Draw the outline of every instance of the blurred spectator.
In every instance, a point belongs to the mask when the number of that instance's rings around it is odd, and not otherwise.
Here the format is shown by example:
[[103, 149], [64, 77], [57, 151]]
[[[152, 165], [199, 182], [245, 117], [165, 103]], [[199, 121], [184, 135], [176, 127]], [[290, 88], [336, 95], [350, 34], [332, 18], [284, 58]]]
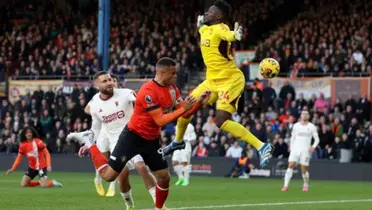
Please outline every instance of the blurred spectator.
[[225, 157], [234, 158], [240, 158], [242, 154], [243, 148], [239, 146], [239, 142], [237, 141], [235, 141], [232, 146], [228, 149], [225, 155]]
[[264, 88], [262, 93], [263, 97], [263, 109], [264, 111], [268, 111], [268, 107], [270, 106], [274, 107], [276, 102], [275, 101], [277, 97], [277, 95], [275, 91], [272, 87], [272, 83], [270, 80], [266, 88]]
[[[268, 37], [265, 41], [258, 46], [256, 56], [256, 60], [261, 60], [266, 57], [272, 57], [280, 61], [281, 73], [286, 76], [290, 73], [293, 76], [351, 76], [370, 75], [372, 63], [371, 60], [371, 41], [369, 22], [370, 12], [372, 8], [372, 3], [367, 0], [343, 1], [317, 1], [312, 1], [313, 7], [309, 7], [297, 15], [297, 17], [290, 21]], [[369, 58], [365, 58], [368, 54]]]
[[254, 168], [254, 167], [250, 162], [246, 152], [242, 152], [241, 156], [235, 161], [230, 171], [225, 176], [225, 177], [242, 178], [249, 178], [249, 176], [250, 170]]
[[285, 143], [283, 138], [279, 138], [279, 140], [274, 139], [273, 143], [275, 147], [275, 150], [273, 156], [277, 158], [288, 158], [289, 156], [289, 148], [287, 144], [288, 143]]
[[197, 157], [206, 157], [208, 156], [208, 152], [207, 147], [206, 149], [203, 142], [200, 142], [196, 148], [195, 146], [194, 152], [193, 150], [192, 156]]

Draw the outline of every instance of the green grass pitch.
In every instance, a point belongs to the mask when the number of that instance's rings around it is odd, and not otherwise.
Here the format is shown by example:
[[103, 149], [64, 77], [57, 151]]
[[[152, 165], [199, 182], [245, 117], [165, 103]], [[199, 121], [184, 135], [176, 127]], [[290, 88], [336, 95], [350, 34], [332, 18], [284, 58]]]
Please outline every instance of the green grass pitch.
[[[178, 187], [173, 184], [177, 180], [173, 177], [168, 199], [167, 206], [173, 210], [182, 209], [202, 209], [241, 210], [245, 209], [254, 210], [334, 210], [363, 210], [372, 209], [372, 182], [347, 182], [325, 181], [310, 181], [310, 192], [301, 192], [302, 180], [292, 180], [288, 192], [281, 192], [282, 180], [276, 179], [264, 179], [252, 178], [248, 180], [204, 177], [191, 177], [191, 183], [189, 187]], [[22, 188], [18, 186], [23, 173], [18, 172], [7, 176], [0, 175], [0, 199], [1, 209], [12, 210], [81, 210], [101, 210], [105, 209], [116, 210], [123, 210], [125, 206], [117, 189], [117, 194], [112, 198], [100, 197], [96, 194], [93, 182], [94, 173], [51, 173], [49, 178], [59, 180], [64, 186], [63, 188], [44, 189], [36, 188]], [[138, 210], [153, 209], [152, 199], [145, 188], [139, 176], [132, 175], [131, 180], [134, 200]]]

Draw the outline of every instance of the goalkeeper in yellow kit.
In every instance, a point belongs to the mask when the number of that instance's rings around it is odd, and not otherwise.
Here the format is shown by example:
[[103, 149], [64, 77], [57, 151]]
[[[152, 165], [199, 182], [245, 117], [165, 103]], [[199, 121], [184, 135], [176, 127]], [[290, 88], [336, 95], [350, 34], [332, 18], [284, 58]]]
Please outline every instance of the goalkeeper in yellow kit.
[[[201, 38], [200, 45], [204, 62], [207, 68], [206, 73], [206, 80], [199, 85], [191, 94], [191, 95], [198, 99], [204, 92], [208, 90], [212, 92], [208, 103], [211, 104], [217, 103], [216, 124], [221, 130], [231, 133], [235, 137], [250, 144], [258, 150], [261, 158], [261, 167], [265, 166], [272, 155], [274, 148], [271, 144], [267, 144], [262, 142], [258, 139], [242, 125], [231, 120], [232, 113], [236, 112], [239, 99], [245, 88], [245, 79], [243, 73], [237, 67], [234, 62], [231, 52], [231, 42], [240, 41], [242, 37], [242, 29], [237, 22], [232, 32], [224, 22], [231, 13], [231, 6], [223, 0], [217, 0], [203, 16], [199, 16], [197, 24]], [[192, 116], [184, 115], [178, 119], [176, 133], [176, 139], [163, 150], [164, 154], [168, 155], [179, 149], [183, 149], [186, 145], [183, 141], [183, 137], [188, 124], [192, 120]], [[200, 108], [203, 104], [197, 104], [194, 109]]]

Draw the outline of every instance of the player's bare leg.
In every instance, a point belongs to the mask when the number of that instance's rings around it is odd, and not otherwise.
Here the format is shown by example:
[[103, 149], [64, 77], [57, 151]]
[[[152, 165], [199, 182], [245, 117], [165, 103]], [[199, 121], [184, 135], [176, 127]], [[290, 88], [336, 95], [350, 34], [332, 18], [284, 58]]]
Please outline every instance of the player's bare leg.
[[39, 181], [32, 181], [32, 179], [28, 176], [24, 175], [21, 181], [20, 186], [23, 187], [33, 187], [38, 186], [40, 185]]
[[182, 184], [180, 185], [183, 186], [188, 186], [189, 184], [189, 180], [192, 167], [192, 165], [187, 162], [182, 162], [182, 171], [184, 176], [184, 180]]
[[134, 208], [134, 201], [132, 195], [131, 186], [129, 180], [129, 171], [127, 167], [125, 167], [118, 177], [119, 186], [122, 197], [125, 203], [127, 208], [125, 209], [129, 210], [133, 210]]
[[[156, 180], [155, 176], [151, 173], [149, 169], [145, 164], [144, 162], [137, 162], [136, 165], [136, 169], [139, 174], [142, 178], [144, 182], [145, 186], [152, 198], [155, 204], [156, 202]], [[164, 204], [162, 210], [168, 210], [168, 209]]]
[[99, 151], [96, 145], [91, 145], [93, 146], [88, 146], [90, 151], [92, 155], [92, 159], [93, 163], [98, 171], [103, 180], [110, 182], [114, 181], [119, 175], [119, 173], [117, 172], [108, 165], [108, 161]]
[[156, 181], [155, 177], [151, 174], [148, 168], [145, 164], [144, 162], [137, 162], [135, 165], [137, 171], [142, 178], [146, 188], [151, 196], [155, 204], [156, 198]]
[[175, 182], [175, 186], [176, 184], [177, 186], [182, 184], [184, 182], [184, 178], [182, 169], [182, 165], [177, 161], [174, 161], [172, 162], [173, 168], [178, 177], [178, 179], [176, 183]]
[[[116, 189], [115, 191], [116, 187], [116, 178], [114, 181], [110, 182], [110, 183], [109, 187], [105, 196], [108, 197], [113, 197], [115, 195]], [[104, 153], [104, 155], [108, 161], [109, 157], [109, 152], [105, 152], [107, 153]]]
[[[268, 162], [268, 161], [272, 156], [274, 149], [273, 145], [267, 143], [263, 143], [248, 130], [242, 125], [238, 123], [231, 120], [232, 116], [230, 112], [223, 110], [218, 109], [216, 113], [216, 124], [220, 129], [233, 135], [234, 137], [250, 144], [259, 151], [261, 161], [260, 162], [261, 167], [264, 167]], [[229, 104], [233, 107], [237, 102], [238, 98], [234, 100]], [[234, 109], [236, 108], [231, 108]]]
[[292, 177], [294, 168], [296, 167], [296, 162], [289, 162], [287, 170], [285, 174], [284, 181], [284, 185], [281, 191], [287, 191], [288, 189], [289, 183]]
[[[98, 194], [101, 196], [105, 196], [105, 192], [104, 188], [102, 184], [102, 178], [97, 169], [96, 171], [96, 175], [94, 179], [94, 182], [97, 194]], [[80, 141], [84, 135], [89, 133], [91, 131], [85, 131], [81, 132], [74, 132], [67, 135], [67, 138], [70, 139], [77, 139]], [[111, 182], [107, 193], [106, 195], [107, 197], [111, 197], [115, 195], [115, 189], [116, 181], [112, 181], [114, 182]], [[101, 153], [108, 161], [109, 156], [109, 152], [101, 152]]]
[[303, 180], [304, 182], [302, 191], [306, 192], [307, 190], [308, 192], [309, 186], [309, 179], [308, 166], [304, 165], [301, 165], [301, 169]]
[[62, 187], [62, 184], [55, 180], [51, 180], [51, 181], [45, 176], [46, 177], [41, 177], [39, 181], [40, 183], [40, 187], [43, 188], [59, 187]]
[[89, 150], [91, 154], [91, 158], [94, 165], [99, 174], [102, 178], [104, 180], [108, 182], [114, 181], [119, 175], [119, 173], [117, 172], [108, 165], [108, 160], [99, 150], [97, 146], [94, 142], [94, 134], [92, 131], [88, 130], [89, 131], [80, 132], [78, 136], [77, 134], [74, 138], [83, 144], [86, 144], [82, 147], [81, 147], [78, 153], [80, 157], [84, 156], [85, 153]]
[[30, 176], [24, 175], [21, 181], [20, 186], [23, 187], [34, 187], [39, 186], [42, 188], [60, 187], [62, 187], [62, 184], [54, 180], [50, 181], [46, 178], [48, 177], [41, 177], [39, 181], [33, 181]]
[[156, 180], [157, 184], [156, 189], [156, 197], [155, 208], [156, 210], [160, 210], [164, 209], [163, 207], [168, 196], [170, 179], [170, 175], [168, 169], [164, 169], [156, 171], [154, 173]]
[[[97, 192], [100, 196], [104, 196], [105, 195], [105, 191], [103, 186], [102, 183], [102, 179], [98, 171], [96, 169], [96, 175], [94, 181], [95, 187]], [[108, 160], [109, 153], [107, 152], [104, 152], [100, 154], [104, 155]]]

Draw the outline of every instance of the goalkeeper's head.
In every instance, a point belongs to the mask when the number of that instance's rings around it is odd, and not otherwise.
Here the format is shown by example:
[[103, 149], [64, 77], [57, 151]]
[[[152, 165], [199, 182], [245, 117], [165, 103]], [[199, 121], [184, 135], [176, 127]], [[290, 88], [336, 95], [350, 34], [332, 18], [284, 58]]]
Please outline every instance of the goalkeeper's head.
[[231, 7], [226, 1], [222, 0], [217, 0], [208, 10], [204, 15], [204, 23], [207, 25], [212, 25], [225, 22], [228, 18], [230, 15], [231, 11]]

